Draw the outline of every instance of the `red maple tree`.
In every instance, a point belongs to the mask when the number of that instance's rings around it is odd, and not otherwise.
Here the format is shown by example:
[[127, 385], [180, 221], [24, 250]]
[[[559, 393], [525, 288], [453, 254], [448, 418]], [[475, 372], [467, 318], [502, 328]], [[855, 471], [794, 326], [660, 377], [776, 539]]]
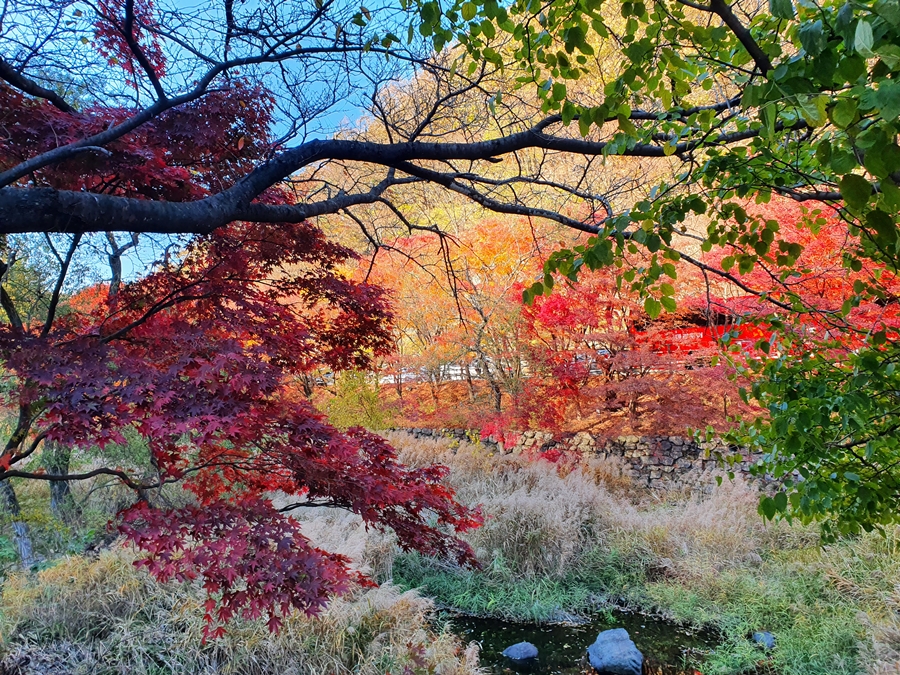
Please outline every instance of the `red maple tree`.
[[[90, 240], [80, 235], [46, 241], [58, 258], [58, 277], [41, 322], [24, 322], [5, 289], [0, 298], [9, 321], [0, 326], [0, 356], [11, 375], [6, 400], [18, 420], [0, 452], [0, 487], [15, 517], [19, 508], [9, 478], [29, 478], [61, 482], [111, 475], [135, 491], [136, 502], [120, 514], [119, 530], [147, 555], [139, 562], [160, 579], [201, 579], [207, 592], [207, 635], [217, 635], [231, 616], [265, 617], [274, 630], [292, 608], [314, 613], [353, 579], [346, 559], [312, 547], [289, 512], [299, 507], [334, 506], [359, 514], [369, 526], [393, 530], [401, 546], [472, 562], [471, 549], [452, 534], [478, 525], [479, 515], [456, 502], [452, 491], [442, 485], [445, 467], [406, 468], [383, 440], [358, 428], [342, 434], [306, 401], [295, 401], [286, 382], [315, 367], [360, 368], [389, 349], [391, 314], [380, 288], [344, 277], [338, 268], [355, 254], [328, 239], [313, 224], [232, 224], [170, 249], [149, 275], [123, 284], [120, 259], [126, 247], [108, 235], [113, 282], [83, 291], [64, 313], [61, 304], [72, 260]], [[164, 113], [112, 143], [34, 171], [27, 179], [35, 186], [173, 201], [195, 200], [237, 180], [270, 151], [271, 99], [260, 89], [234, 79], [214, 93]], [[64, 109], [0, 85], [0, 168], [58, 144], [89, 136], [134, 114], [133, 110], [109, 108]], [[121, 46], [121, 35], [143, 36], [114, 25], [121, 3], [102, 3], [96, 38], [104, 54], [132, 74], [131, 60], [145, 58], [160, 77], [165, 65], [151, 44]], [[52, 475], [23, 468], [24, 460], [52, 444], [101, 449], [101, 464], [79, 474]], [[153, 472], [147, 477], [103, 461], [102, 449], [125, 440], [125, 433], [138, 433], [149, 447]], [[179, 481], [194, 497], [189, 506], [168, 509], [154, 499], [155, 489]], [[259, 199], [269, 204], [291, 204], [293, 194], [276, 186]], [[276, 510], [269, 498], [275, 490], [293, 497], [293, 504]], [[111, 223], [111, 228], [128, 231], [128, 223]]]

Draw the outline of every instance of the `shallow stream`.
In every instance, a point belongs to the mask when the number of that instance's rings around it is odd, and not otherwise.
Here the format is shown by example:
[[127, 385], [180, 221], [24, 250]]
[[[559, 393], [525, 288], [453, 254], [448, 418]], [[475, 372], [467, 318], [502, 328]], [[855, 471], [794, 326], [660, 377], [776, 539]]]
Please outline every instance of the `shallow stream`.
[[[481, 644], [480, 660], [490, 673], [497, 675], [509, 675], [516, 672], [526, 672], [536, 675], [572, 675], [594, 672], [586, 661], [586, 650], [601, 631], [613, 628], [625, 628], [645, 659], [644, 675], [693, 675], [698, 671], [692, 666], [702, 657], [702, 653], [715, 647], [715, 636], [686, 630], [669, 622], [638, 614], [616, 612], [611, 615], [600, 616], [582, 624], [544, 625], [513, 623], [492, 619], [456, 617], [450, 619], [450, 625], [466, 644], [474, 640]], [[538, 663], [529, 670], [514, 670], [510, 661], [501, 655], [506, 647], [522, 641], [529, 641], [539, 649]]]

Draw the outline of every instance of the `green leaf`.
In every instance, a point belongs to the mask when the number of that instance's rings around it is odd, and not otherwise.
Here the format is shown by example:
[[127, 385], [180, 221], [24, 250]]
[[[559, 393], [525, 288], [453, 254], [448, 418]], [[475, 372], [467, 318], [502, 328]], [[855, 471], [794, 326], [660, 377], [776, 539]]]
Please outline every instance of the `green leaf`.
[[788, 501], [787, 494], [783, 491], [777, 493], [774, 497], [773, 501], [776, 509], [780, 512], [784, 513], [786, 510]]
[[877, 0], [874, 5], [873, 9], [878, 15], [894, 26], [900, 27], [900, 2], [897, 0]]
[[637, 136], [637, 131], [634, 125], [628, 117], [624, 115], [620, 114], [617, 117], [619, 129], [624, 133], [630, 136]]
[[879, 144], [867, 150], [864, 159], [865, 167], [874, 175], [882, 180], [893, 174], [895, 171], [900, 170], [900, 147], [892, 143], [887, 143], [883, 144]]
[[849, 206], [854, 209], [859, 210], [865, 207], [872, 194], [872, 185], [864, 178], [855, 174], [847, 174], [840, 180], [840, 191]]
[[553, 83], [551, 96], [554, 101], [561, 101], [566, 98], [567, 88], [564, 83]]
[[878, 90], [876, 94], [875, 99], [883, 119], [889, 122], [893, 122], [900, 114], [900, 82], [890, 80], [886, 80], [881, 82]]
[[830, 161], [832, 149], [831, 143], [825, 139], [824, 141], [820, 142], [816, 150], [815, 156], [820, 165], [827, 166]]
[[766, 519], [771, 520], [773, 519], [777, 511], [775, 501], [770, 497], [764, 497], [760, 503], [759, 511]]
[[651, 297], [647, 297], [644, 302], [644, 310], [651, 319], [655, 319], [659, 317], [662, 307], [661, 303]]
[[846, 174], [853, 170], [857, 165], [857, 161], [854, 154], [845, 150], [837, 150], [832, 153], [830, 164], [833, 171], [838, 174]]
[[875, 53], [877, 57], [881, 58], [891, 70], [897, 70], [900, 66], [900, 46], [893, 44], [885, 45], [878, 48]]
[[463, 19], [467, 21], [474, 19], [477, 13], [477, 6], [472, 2], [465, 2], [462, 6], [461, 11]]
[[872, 48], [874, 43], [874, 38], [871, 24], [867, 21], [862, 19], [858, 22], [854, 36], [854, 45], [857, 52], [867, 59], [873, 56]]
[[579, 131], [582, 137], [585, 137], [589, 134], [591, 126], [591, 116], [585, 112], [581, 112], [583, 113], [579, 117], [578, 123], [579, 125]]
[[824, 33], [822, 21], [817, 20], [810, 23], [804, 23], [799, 29], [798, 34], [801, 44], [806, 52], [811, 56], [817, 56], [823, 52], [827, 45], [827, 38]]
[[772, 15], [777, 18], [786, 19], [792, 19], [795, 14], [793, 3], [789, 0], [769, 0], [769, 7]]
[[881, 195], [880, 200], [884, 205], [888, 211], [900, 211], [900, 189], [889, 179], [885, 179], [880, 183]]
[[864, 60], [858, 56], [845, 56], [841, 61], [837, 70], [837, 74], [844, 78], [847, 82], [854, 83], [866, 73], [866, 65]]
[[764, 127], [766, 128], [766, 136], [770, 141], [774, 138], [777, 116], [777, 109], [773, 103], [768, 103], [761, 107], [759, 111], [760, 117]]
[[879, 239], [887, 243], [893, 243], [897, 237], [897, 230], [893, 218], [887, 213], [879, 209], [874, 209], [866, 215], [866, 223], [867, 227], [876, 231]]
[[804, 117], [810, 126], [817, 127], [823, 125], [827, 120], [826, 110], [828, 101], [828, 97], [824, 95], [816, 96], [802, 96], [798, 97], [798, 102], [804, 114]]
[[847, 128], [852, 124], [856, 116], [858, 101], [853, 98], [840, 98], [835, 104], [831, 112], [831, 119], [836, 125], [842, 128]]

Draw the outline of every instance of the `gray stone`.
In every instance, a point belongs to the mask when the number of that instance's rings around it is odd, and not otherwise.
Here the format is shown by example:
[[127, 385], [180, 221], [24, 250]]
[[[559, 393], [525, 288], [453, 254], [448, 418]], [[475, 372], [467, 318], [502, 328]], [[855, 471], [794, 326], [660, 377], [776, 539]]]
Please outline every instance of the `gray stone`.
[[529, 642], [520, 642], [506, 648], [502, 653], [503, 656], [513, 661], [518, 662], [528, 661], [537, 658], [538, 654], [538, 650], [535, 645]]
[[589, 646], [587, 650], [591, 666], [601, 675], [642, 675], [643, 656], [629, 636], [625, 629], [619, 628], [601, 632], [594, 643]]
[[753, 632], [752, 638], [753, 642], [762, 647], [767, 651], [773, 649], [775, 646], [775, 638], [773, 634], [767, 631]]

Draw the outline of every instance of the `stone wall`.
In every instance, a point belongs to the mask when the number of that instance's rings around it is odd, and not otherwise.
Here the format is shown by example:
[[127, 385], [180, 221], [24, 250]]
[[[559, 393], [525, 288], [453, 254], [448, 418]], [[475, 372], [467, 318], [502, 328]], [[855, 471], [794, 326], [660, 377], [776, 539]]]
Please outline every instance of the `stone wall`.
[[[605, 458], [619, 458], [623, 463], [625, 472], [636, 484], [664, 490], [699, 489], [713, 485], [715, 478], [726, 470], [718, 461], [718, 456], [735, 456], [738, 449], [718, 443], [698, 443], [692, 439], [673, 436], [624, 436], [613, 439], [602, 439], [585, 432], [558, 438], [547, 432], [527, 431], [521, 434], [516, 444], [505, 448], [503, 443], [492, 437], [481, 441], [501, 452], [517, 453], [527, 450], [543, 452], [553, 449], [568, 450], [572, 449]], [[478, 433], [461, 429], [405, 429], [414, 436], [433, 438], [445, 437], [463, 441], [478, 440]], [[743, 451], [738, 462], [727, 469], [750, 478], [749, 468], [761, 457]]]

